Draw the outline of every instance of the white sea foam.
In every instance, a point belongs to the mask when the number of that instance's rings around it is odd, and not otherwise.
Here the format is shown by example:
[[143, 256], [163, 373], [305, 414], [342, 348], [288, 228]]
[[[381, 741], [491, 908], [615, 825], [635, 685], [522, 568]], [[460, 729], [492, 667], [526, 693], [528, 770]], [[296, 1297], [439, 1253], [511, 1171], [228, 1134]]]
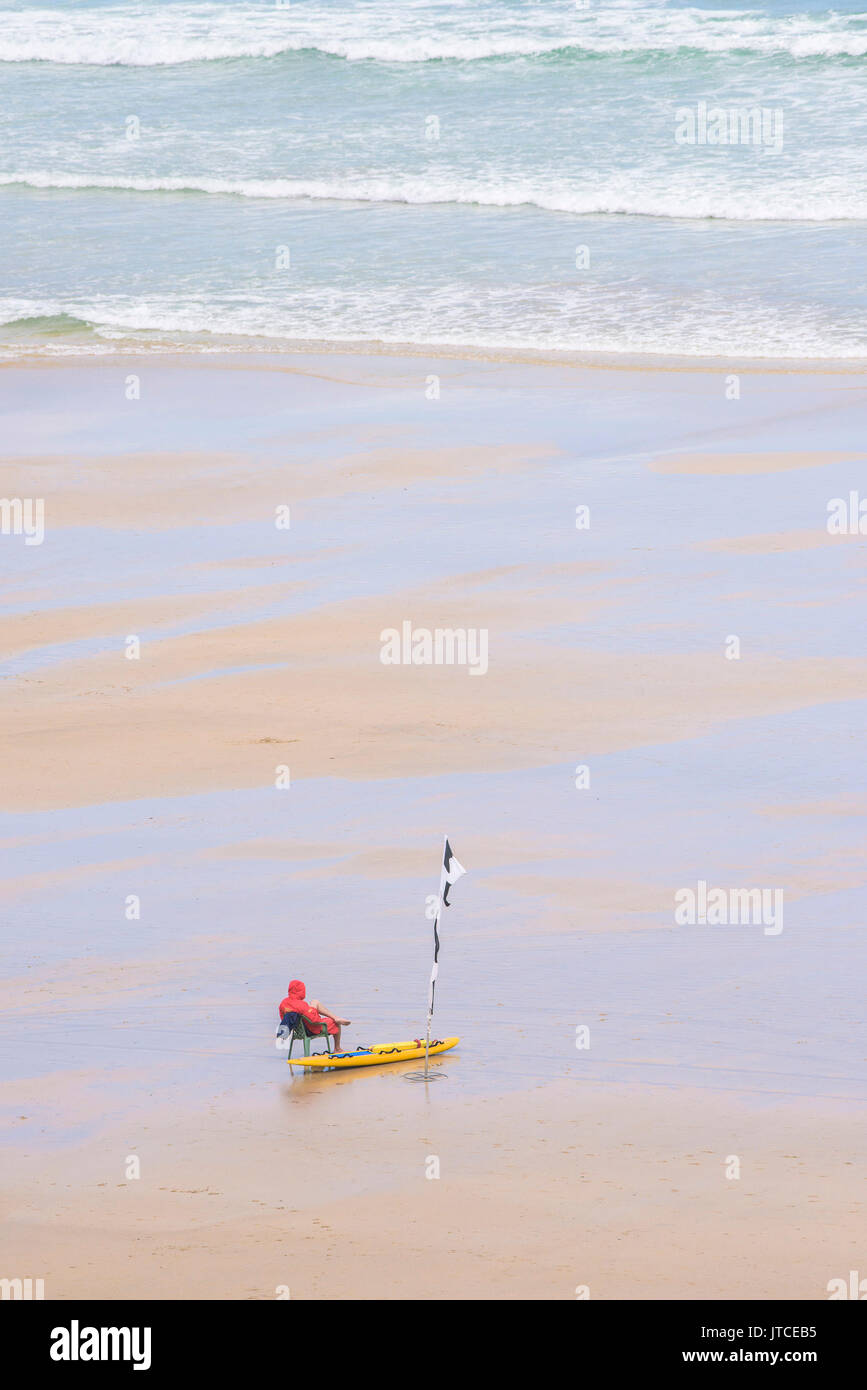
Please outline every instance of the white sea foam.
[[[608, 0], [584, 10], [565, 0], [518, 5], [479, 0], [293, 0], [292, 4], [130, 2], [108, 6], [77, 0], [67, 8], [0, 10], [0, 61], [103, 64], [102, 70], [6, 68], [8, 139], [3, 164], [6, 283], [23, 299], [0, 306], [0, 341], [65, 353], [174, 344], [197, 351], [318, 341], [461, 348], [829, 359], [866, 357], [854, 221], [867, 221], [867, 179], [857, 159], [859, 56], [867, 51], [867, 16], [673, 8], [666, 0]], [[785, 106], [784, 150], [686, 150], [675, 142], [675, 109], [681, 101], [752, 102]], [[60, 215], [75, 229], [70, 257], [38, 264], [16, 254]], [[473, 72], [437, 68], [372, 72], [330, 64], [321, 53], [352, 62], [505, 59]], [[285, 67], [170, 70], [173, 64], [279, 56], [292, 50], [309, 50]], [[271, 245], [292, 240], [293, 274], [270, 279]], [[149, 115], [137, 144], [123, 138], [122, 115], [142, 109], [145, 89]], [[570, 275], [577, 242], [593, 243], [592, 272], [575, 282]], [[431, 111], [443, 113], [443, 141], [423, 144], [422, 121]], [[202, 90], [226, 92], [225, 119], [212, 120]], [[605, 55], [646, 55], [613, 72]], [[345, 275], [349, 235], [354, 274]]]
[[867, 219], [867, 189], [839, 176], [827, 176], [825, 180], [773, 181], [751, 189], [709, 185], [705, 174], [697, 177], [692, 187], [673, 187], [671, 179], [641, 189], [635, 175], [581, 188], [555, 184], [493, 183], [428, 178], [266, 179], [229, 179], [217, 177], [131, 177], [39, 171], [18, 171], [0, 174], [0, 186], [23, 185], [36, 189], [80, 190], [95, 189], [156, 193], [194, 193], [248, 198], [420, 205], [452, 204], [502, 208], [534, 207], [547, 211], [581, 215], [614, 215], [699, 220], [824, 222]]
[[[0, 300], [0, 342], [27, 346], [18, 329], [30, 328], [35, 351], [47, 348], [66, 354], [103, 352], [107, 342], [121, 350], [178, 344], [188, 350], [228, 350], [246, 342], [250, 348], [304, 343], [365, 344], [394, 348], [468, 348], [473, 350], [557, 353], [649, 354], [688, 357], [867, 360], [867, 337], [856, 327], [818, 321], [813, 312], [788, 313], [771, 304], [726, 303], [698, 292], [687, 302], [665, 301], [636, 292], [611, 295], [608, 290], [593, 304], [575, 298], [554, 314], [550, 303], [522, 293], [511, 306], [477, 288], [454, 283], [427, 294], [422, 311], [414, 295], [399, 291], [341, 291], [318, 286], [281, 307], [270, 298], [238, 302], [181, 295], [138, 297], [100, 295], [93, 300]], [[65, 320], [62, 333], [44, 331], [45, 321]]]
[[48, 62], [58, 64], [156, 66], [245, 58], [256, 59], [309, 50], [351, 61], [417, 63], [440, 60], [473, 61], [496, 58], [672, 52], [783, 54], [795, 59], [857, 57], [867, 55], [867, 35], [862, 16], [806, 13], [787, 17], [739, 10], [672, 9], [660, 4], [577, 9], [570, 3], [548, 0], [528, 14], [492, 5], [429, 5], [375, 3], [344, 10], [303, 1], [284, 6], [164, 3], [155, 8], [136, 3], [107, 8], [0, 10], [0, 62]]

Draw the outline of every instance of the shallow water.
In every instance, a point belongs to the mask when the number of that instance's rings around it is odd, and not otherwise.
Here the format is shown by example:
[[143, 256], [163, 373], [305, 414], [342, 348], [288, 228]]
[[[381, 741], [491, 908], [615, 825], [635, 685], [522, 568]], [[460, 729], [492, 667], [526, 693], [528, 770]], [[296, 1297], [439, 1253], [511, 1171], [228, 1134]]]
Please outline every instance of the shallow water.
[[[434, 1032], [460, 1034], [461, 1048], [442, 1063], [454, 1088], [491, 1093], [557, 1078], [735, 1090], [755, 1096], [865, 1098], [861, 974], [863, 970], [863, 701], [834, 701], [771, 716], [724, 721], [701, 736], [592, 756], [590, 789], [575, 789], [575, 766], [586, 761], [580, 726], [566, 760], [521, 770], [358, 781], [342, 775], [293, 781], [291, 790], [233, 790], [1, 817], [6, 903], [5, 977], [69, 983], [69, 996], [10, 1013], [2, 1027], [4, 1077], [22, 1080], [93, 1069], [102, 1116], [289, 1076], [272, 1043], [278, 1003], [291, 976], [354, 1020], [348, 1044], [412, 1037], [422, 1028], [432, 939], [424, 899], [435, 890], [443, 830], [467, 869], [445, 920]], [[205, 420], [198, 447], [240, 448], [253, 417], [267, 450], [280, 450], [278, 423], [293, 411], [299, 449], [309, 461], [358, 443], [380, 389], [407, 447], [447, 448], [458, 438], [517, 444], [545, 439], [545, 452], [527, 468], [490, 479], [463, 477], [309, 502], [289, 541], [309, 559], [308, 588], [287, 598], [253, 594], [239, 612], [207, 614], [186, 626], [214, 628], [366, 593], [394, 593], [397, 619], [404, 616], [403, 590], [454, 574], [524, 563], [557, 602], [572, 589], [583, 602], [586, 581], [544, 566], [587, 559], [600, 567], [592, 593], [607, 602], [575, 622], [551, 621], [547, 639], [596, 652], [715, 652], [734, 630], [749, 651], [810, 658], [860, 656], [863, 565], [857, 544], [773, 556], [708, 552], [696, 545], [721, 538], [823, 526], [827, 497], [857, 486], [863, 409], [848, 377], [800, 378], [793, 408], [791, 378], [751, 377], [741, 402], [725, 401], [721, 378], [436, 364], [446, 388], [437, 407], [425, 402], [414, 365], [328, 359], [308, 363], [309, 377], [160, 369], [129, 444], [147, 450]], [[111, 600], [263, 583], [263, 572], [239, 562], [286, 546], [271, 526], [245, 522], [126, 531], [87, 527], [50, 530], [42, 547], [2, 551], [7, 576], [23, 586], [18, 610]], [[123, 373], [98, 366], [19, 375], [42, 399], [29, 444], [38, 455], [67, 430], [82, 458], [98, 439], [109, 454], [120, 447], [130, 407], [115, 388]], [[702, 880], [731, 887], [782, 886], [786, 893], [783, 932], [770, 936], [759, 926], [676, 926], [673, 894]], [[782, 474], [691, 476], [650, 472], [646, 459], [680, 450], [750, 452], [808, 443], [855, 458]], [[47, 676], [56, 661], [117, 650], [117, 633], [16, 656], [3, 676]], [[87, 1128], [34, 1092], [47, 1140]], [[594, 526], [575, 533], [575, 499], [592, 503]], [[27, 440], [10, 407], [8, 440], [14, 454]], [[365, 866], [366, 854], [393, 851], [394, 866]], [[125, 919], [127, 895], [141, 896], [141, 920]], [[575, 1049], [578, 1026], [591, 1027], [591, 1049]], [[349, 546], [350, 562], [328, 556], [336, 542]], [[407, 848], [430, 868], [400, 865]], [[315, 433], [330, 418], [328, 445]]]

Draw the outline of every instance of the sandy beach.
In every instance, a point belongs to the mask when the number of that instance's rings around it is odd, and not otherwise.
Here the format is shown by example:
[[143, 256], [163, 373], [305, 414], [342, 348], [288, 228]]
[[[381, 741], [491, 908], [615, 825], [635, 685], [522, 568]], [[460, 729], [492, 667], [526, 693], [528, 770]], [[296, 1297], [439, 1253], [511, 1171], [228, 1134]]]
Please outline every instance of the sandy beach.
[[[44, 500], [44, 540], [3, 528], [0, 836], [4, 868], [2, 1268], [45, 1279], [46, 1298], [350, 1299], [826, 1298], [828, 1281], [857, 1267], [863, 1208], [865, 1057], [862, 1011], [865, 801], [858, 753], [865, 731], [864, 538], [828, 533], [828, 504], [857, 490], [863, 469], [864, 383], [856, 372], [753, 371], [732, 401], [723, 372], [330, 352], [23, 361], [0, 369], [3, 496]], [[448, 1078], [426, 1089], [403, 1078], [410, 1065], [317, 1077], [291, 1070], [272, 1044], [278, 1003], [293, 976], [352, 1019], [351, 1045], [417, 1036], [423, 1026], [431, 932], [425, 913], [444, 831], [467, 869], [445, 921], [435, 1028], [462, 1041], [435, 1064]], [[780, 923], [679, 923], [675, 894], [700, 884], [783, 893]], [[486, 662], [383, 663], [384, 632], [484, 632]]]

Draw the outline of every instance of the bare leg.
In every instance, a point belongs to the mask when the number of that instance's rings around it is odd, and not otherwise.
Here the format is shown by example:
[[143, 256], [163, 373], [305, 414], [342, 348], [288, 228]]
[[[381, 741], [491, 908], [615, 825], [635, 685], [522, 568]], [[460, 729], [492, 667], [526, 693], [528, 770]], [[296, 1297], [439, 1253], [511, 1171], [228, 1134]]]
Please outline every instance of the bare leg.
[[321, 1026], [323, 1031], [327, 1033], [328, 1022], [332, 1021], [337, 1025], [336, 1032], [331, 1036], [334, 1038], [335, 1050], [338, 1053], [341, 1049], [341, 1025], [348, 1025], [349, 1021], [340, 1019], [333, 1015], [323, 1006], [318, 999], [309, 1001], [311, 1007], [319, 1012], [325, 1020]]

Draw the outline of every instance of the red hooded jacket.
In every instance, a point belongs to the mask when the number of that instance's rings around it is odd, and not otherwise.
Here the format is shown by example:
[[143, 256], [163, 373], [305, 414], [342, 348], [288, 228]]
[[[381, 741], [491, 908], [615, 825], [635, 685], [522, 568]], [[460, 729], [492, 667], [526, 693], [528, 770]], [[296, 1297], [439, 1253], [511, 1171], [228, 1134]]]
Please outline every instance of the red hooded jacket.
[[292, 980], [289, 985], [287, 995], [279, 1005], [279, 1012], [281, 1019], [285, 1013], [294, 1012], [300, 1014], [311, 1023], [319, 1024], [324, 1021], [320, 1013], [306, 1002], [304, 981]]

